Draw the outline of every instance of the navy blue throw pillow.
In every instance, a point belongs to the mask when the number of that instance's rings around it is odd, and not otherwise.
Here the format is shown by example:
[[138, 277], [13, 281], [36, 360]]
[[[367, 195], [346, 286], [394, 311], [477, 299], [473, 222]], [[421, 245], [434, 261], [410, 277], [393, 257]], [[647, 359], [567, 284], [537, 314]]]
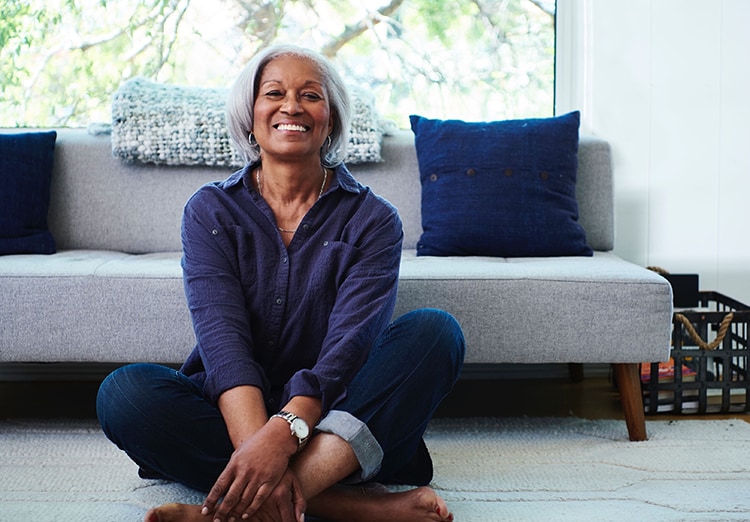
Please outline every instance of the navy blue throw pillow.
[[580, 114], [576, 111], [558, 117], [484, 122], [471, 122], [429, 119], [415, 115], [409, 116], [414, 134], [422, 188], [422, 220], [423, 232], [417, 246], [417, 256], [452, 256], [539, 257], [562, 256], [592, 256], [592, 251], [586, 242], [585, 233], [578, 221], [578, 206], [575, 193]]
[[11, 254], [50, 254], [56, 251], [55, 241], [47, 226], [47, 216], [50, 198], [50, 188], [55, 144], [57, 135], [55, 131], [11, 134], [0, 134], [0, 255]]

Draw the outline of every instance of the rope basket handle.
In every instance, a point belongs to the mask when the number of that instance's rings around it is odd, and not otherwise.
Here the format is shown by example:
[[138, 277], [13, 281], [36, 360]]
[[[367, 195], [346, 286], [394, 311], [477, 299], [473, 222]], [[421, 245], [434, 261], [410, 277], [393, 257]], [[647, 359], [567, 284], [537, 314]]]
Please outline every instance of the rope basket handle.
[[658, 266], [647, 266], [646, 268], [649, 270], [654, 272], [660, 275], [668, 275], [670, 272], [663, 268]]
[[684, 315], [680, 313], [675, 313], [674, 316], [686, 329], [691, 339], [703, 350], [714, 350], [721, 344], [727, 333], [734, 316], [733, 312], [729, 312], [725, 316], [720, 324], [716, 338], [710, 343], [706, 343], [697, 332], [688, 318]]
[[[689, 319], [684, 315], [680, 313], [675, 313], [674, 316], [685, 328], [693, 342], [703, 350], [715, 350], [722, 342], [726, 335], [734, 316], [733, 312], [729, 312], [725, 316], [720, 324], [717, 336], [711, 343], [706, 343], [700, 336], [693, 326]], [[648, 266], [647, 269], [661, 275], [666, 275], [670, 273], [666, 270], [657, 266]]]

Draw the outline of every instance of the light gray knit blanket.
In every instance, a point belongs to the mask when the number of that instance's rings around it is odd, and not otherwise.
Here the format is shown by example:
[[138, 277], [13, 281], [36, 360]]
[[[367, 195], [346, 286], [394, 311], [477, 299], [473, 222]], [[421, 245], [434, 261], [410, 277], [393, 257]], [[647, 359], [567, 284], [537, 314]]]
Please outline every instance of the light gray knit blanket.
[[[171, 165], [197, 165], [239, 167], [245, 163], [233, 146], [225, 125], [225, 105], [229, 89], [194, 87], [162, 84], [138, 77], [123, 83], [113, 96], [112, 109], [112, 145], [113, 155], [125, 161]], [[349, 164], [381, 161], [382, 125], [375, 110], [373, 97], [369, 92], [357, 87], [349, 87], [353, 110], [351, 130], [345, 162]]]

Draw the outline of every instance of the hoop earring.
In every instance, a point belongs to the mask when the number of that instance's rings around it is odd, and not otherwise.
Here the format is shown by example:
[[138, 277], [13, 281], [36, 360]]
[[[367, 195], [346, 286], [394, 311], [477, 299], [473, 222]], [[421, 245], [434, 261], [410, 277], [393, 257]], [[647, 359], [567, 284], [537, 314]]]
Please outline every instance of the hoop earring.
[[248, 141], [250, 144], [253, 147], [257, 145], [257, 143], [254, 136], [252, 132], [248, 134]]
[[331, 135], [328, 135], [327, 138], [327, 146], [328, 150], [330, 150], [332, 145], [332, 140]]

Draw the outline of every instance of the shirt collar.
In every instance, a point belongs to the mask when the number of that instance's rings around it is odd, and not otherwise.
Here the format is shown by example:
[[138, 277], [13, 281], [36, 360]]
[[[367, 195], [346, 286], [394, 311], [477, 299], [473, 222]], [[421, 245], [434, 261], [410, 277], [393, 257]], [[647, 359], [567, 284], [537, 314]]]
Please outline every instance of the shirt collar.
[[[358, 194], [362, 191], [363, 187], [353, 176], [343, 162], [333, 169], [335, 174], [331, 182], [331, 189], [339, 187], [348, 192]], [[258, 166], [258, 162], [246, 165], [241, 169], [235, 172], [220, 184], [221, 188], [227, 189], [236, 185], [242, 182], [247, 189], [255, 191], [255, 185], [252, 177], [254, 169]]]

